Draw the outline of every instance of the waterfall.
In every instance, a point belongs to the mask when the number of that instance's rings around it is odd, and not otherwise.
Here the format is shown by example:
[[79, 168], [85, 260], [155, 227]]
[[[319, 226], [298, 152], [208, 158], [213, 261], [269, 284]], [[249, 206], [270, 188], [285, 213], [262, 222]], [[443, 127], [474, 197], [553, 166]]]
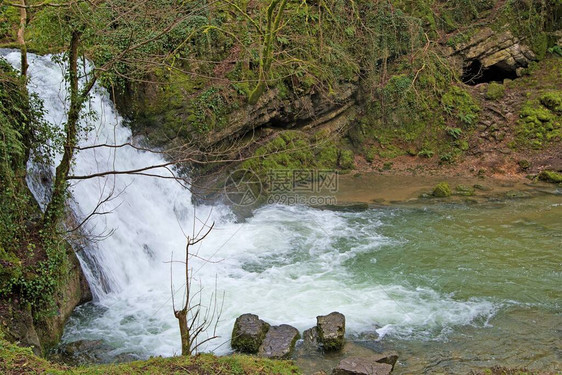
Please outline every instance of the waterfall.
[[[389, 213], [375, 210], [364, 213], [349, 213], [318, 210], [301, 206], [265, 206], [244, 223], [236, 223], [228, 207], [220, 206], [194, 206], [189, 190], [174, 180], [127, 175], [72, 181], [70, 204], [78, 220], [87, 217], [104, 198], [111, 194], [112, 198], [99, 208], [108, 214], [92, 216], [83, 229], [92, 239], [79, 255], [95, 297], [95, 302], [78, 308], [65, 330], [64, 340], [101, 339], [113, 347], [112, 355], [135, 353], [142, 357], [153, 355], [172, 355], [180, 352], [179, 331], [172, 310], [170, 286], [170, 258], [181, 259], [185, 246], [184, 231], [190, 232], [196, 218], [210, 217], [217, 224], [209, 237], [195, 249], [199, 256], [193, 259], [194, 285], [201, 288], [204, 301], [216, 291], [225, 298], [218, 328], [219, 339], [208, 343], [203, 350], [226, 353], [234, 320], [241, 313], [252, 312], [273, 324], [289, 323], [302, 330], [314, 325], [316, 316], [337, 310], [347, 315], [349, 332], [356, 334], [377, 329], [383, 335], [388, 332], [406, 336], [416, 333], [437, 335], [450, 325], [471, 323], [477, 317], [488, 316], [494, 312], [495, 305], [485, 300], [457, 300], [426, 287], [416, 287], [397, 279], [381, 283], [357, 279], [348, 264], [357, 257], [371, 253], [375, 254], [385, 246], [400, 245], [400, 240], [379, 235], [379, 229]], [[47, 120], [56, 127], [63, 123], [67, 106], [63, 67], [49, 57], [29, 54], [29, 90], [39, 95], [44, 102]], [[86, 109], [95, 115], [83, 124], [89, 129], [80, 136], [80, 145], [123, 144], [132, 140], [131, 131], [125, 127], [103, 87], [95, 87]], [[129, 170], [163, 163], [161, 154], [140, 151], [130, 147], [114, 148], [100, 147], [77, 152], [72, 174], [85, 175], [110, 170]], [[29, 185], [40, 202], [48, 193], [48, 184], [33, 172], [37, 167], [32, 164]], [[177, 304], [182, 298], [182, 264], [175, 264], [173, 272]], [[19, 52], [1, 50], [0, 55], [17, 67], [19, 63]], [[168, 170], [157, 172], [164, 176], [169, 175]]]

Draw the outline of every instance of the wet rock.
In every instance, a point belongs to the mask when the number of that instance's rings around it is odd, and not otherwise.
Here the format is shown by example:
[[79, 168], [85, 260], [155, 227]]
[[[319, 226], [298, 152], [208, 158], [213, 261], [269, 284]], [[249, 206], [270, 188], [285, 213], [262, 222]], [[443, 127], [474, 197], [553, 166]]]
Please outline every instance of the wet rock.
[[244, 353], [251, 354], [256, 354], [263, 342], [270, 327], [270, 325], [262, 320], [260, 320], [258, 316], [253, 314], [244, 314], [236, 319], [232, 334], [231, 345], [234, 350]]
[[326, 316], [318, 316], [317, 319], [318, 337], [325, 350], [332, 351], [340, 350], [344, 345], [345, 325], [345, 316], [338, 312], [333, 312]]
[[321, 349], [319, 340], [318, 335], [318, 330], [316, 326], [311, 328], [304, 331], [302, 337], [303, 340], [297, 343], [296, 352], [295, 352], [297, 357], [302, 356], [314, 356], [321, 353]]
[[319, 344], [319, 341], [318, 330], [316, 326], [311, 328], [304, 331], [303, 334], [303, 343], [304, 347], [317, 348]]
[[386, 363], [381, 363], [376, 360], [376, 357], [348, 357], [350, 358], [343, 359], [333, 371], [331, 375], [387, 375], [391, 373], [393, 366]]
[[518, 199], [531, 198], [532, 196], [530, 193], [523, 191], [512, 190], [510, 191], [505, 192], [504, 196], [509, 199]]
[[391, 365], [393, 370], [398, 359], [398, 355], [396, 352], [392, 351], [392, 352], [383, 353], [379, 355], [373, 356], [372, 359], [377, 362]]
[[295, 328], [289, 325], [283, 324], [284, 325], [270, 327], [258, 351], [258, 356], [275, 359], [282, 359], [289, 358], [292, 354], [294, 350], [296, 342], [300, 337], [299, 331]]
[[474, 189], [476, 189], [482, 191], [490, 191], [493, 189], [491, 188], [490, 187], [479, 184], [475, 184], [474, 186], [473, 184]]
[[108, 356], [108, 354], [113, 348], [106, 344], [101, 340], [78, 340], [78, 341], [62, 344], [61, 344], [56, 354], [50, 359], [72, 365], [80, 365], [92, 363], [102, 363]]

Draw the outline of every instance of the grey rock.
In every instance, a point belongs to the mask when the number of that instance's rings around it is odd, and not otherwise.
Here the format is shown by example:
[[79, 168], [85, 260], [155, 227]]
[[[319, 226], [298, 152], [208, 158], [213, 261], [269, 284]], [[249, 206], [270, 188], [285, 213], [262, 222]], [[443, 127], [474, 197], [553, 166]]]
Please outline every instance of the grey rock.
[[318, 330], [316, 326], [311, 328], [304, 331], [302, 337], [302, 343], [298, 347], [298, 355], [312, 355], [319, 352], [320, 346], [318, 335]]
[[300, 338], [299, 330], [289, 325], [283, 324], [284, 325], [270, 327], [259, 349], [258, 356], [275, 359], [285, 359], [290, 357], [294, 350], [296, 341]]
[[344, 345], [345, 325], [345, 316], [338, 312], [333, 312], [326, 316], [317, 316], [318, 337], [325, 350], [330, 351], [336, 351], [341, 349]]
[[371, 359], [379, 363], [382, 363], [391, 365], [393, 370], [398, 359], [398, 355], [396, 352], [392, 351], [393, 352], [388, 352], [373, 356]]
[[304, 331], [303, 334], [304, 345], [313, 347], [317, 347], [319, 344], [318, 330], [316, 326], [311, 328]]
[[479, 60], [484, 69], [494, 65], [506, 70], [515, 72], [519, 68], [528, 66], [529, 62], [536, 60], [536, 57], [529, 47], [523, 44], [521, 40], [515, 36], [509, 31], [495, 32], [489, 28], [485, 28], [476, 34], [466, 43], [460, 44], [453, 49], [450, 53], [452, 55], [458, 54], [468, 61]]
[[233, 329], [231, 343], [233, 349], [240, 352], [250, 354], [256, 354], [265, 338], [267, 333], [270, 328], [270, 325], [262, 320], [260, 320], [258, 316], [253, 314], [243, 314], [237, 318]]
[[391, 373], [393, 366], [389, 364], [376, 361], [376, 357], [350, 357], [340, 361], [337, 367], [333, 370], [332, 375], [387, 375]]
[[113, 348], [105, 343], [101, 340], [77, 340], [79, 341], [61, 344], [57, 350], [56, 354], [52, 356], [52, 359], [72, 365], [81, 365], [91, 363], [101, 363], [106, 362], [109, 357], [109, 353]]

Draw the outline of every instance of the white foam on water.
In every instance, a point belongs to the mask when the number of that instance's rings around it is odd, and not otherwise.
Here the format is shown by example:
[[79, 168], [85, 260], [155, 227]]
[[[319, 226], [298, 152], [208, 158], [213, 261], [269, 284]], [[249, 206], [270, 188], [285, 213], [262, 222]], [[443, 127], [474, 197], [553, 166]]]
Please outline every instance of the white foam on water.
[[[430, 289], [356, 282], [347, 263], [360, 255], [382, 251], [381, 246], [398, 240], [386, 238], [377, 233], [382, 215], [392, 214], [387, 212], [345, 213], [320, 210], [299, 206], [267, 206], [260, 209], [244, 223], [235, 223], [227, 206], [193, 206], [189, 190], [172, 180], [126, 175], [119, 175], [80, 181], [72, 185], [73, 210], [82, 218], [90, 213], [103, 197], [113, 190], [115, 198], [101, 207], [112, 214], [92, 217], [85, 227], [87, 233], [98, 234], [114, 230], [111, 236], [86, 248], [82, 262], [96, 299], [95, 304], [80, 307], [67, 326], [63, 340], [101, 339], [115, 348], [113, 354], [132, 352], [143, 356], [176, 354], [180, 352], [179, 333], [170, 298], [170, 257], [180, 261], [186, 244], [181, 228], [189, 232], [192, 228], [194, 214], [203, 219], [210, 215], [217, 225], [208, 238], [194, 249], [202, 259], [211, 259], [211, 263], [193, 257], [191, 263], [195, 271], [194, 287], [201, 285], [204, 305], [215, 290], [224, 297], [221, 320], [218, 326], [219, 339], [208, 343], [203, 349], [223, 354], [230, 350], [228, 343], [235, 318], [242, 313], [253, 312], [272, 324], [287, 323], [303, 330], [315, 325], [315, 316], [338, 310], [346, 315], [348, 332], [355, 333], [378, 331], [381, 336], [392, 334], [401, 336], [434, 337], [451, 326], [470, 324], [477, 318], [490, 316], [495, 310], [494, 304], [484, 300], [459, 301]], [[66, 103], [62, 68], [47, 56], [30, 55], [29, 88], [43, 99], [49, 122], [60, 127], [65, 119]], [[97, 148], [77, 153], [73, 174], [84, 175], [109, 170], [128, 170], [163, 163], [162, 155], [125, 148]], [[80, 144], [84, 146], [102, 143], [119, 144], [132, 141], [131, 131], [126, 128], [104, 89], [96, 87], [87, 108], [97, 114], [92, 129], [82, 136]], [[182, 299], [182, 265], [174, 264], [174, 283], [177, 303]], [[2, 50], [0, 54], [16, 67], [19, 61], [19, 53]], [[38, 198], [45, 195], [45, 187], [29, 184]], [[163, 169], [159, 174], [169, 177], [169, 172]]]

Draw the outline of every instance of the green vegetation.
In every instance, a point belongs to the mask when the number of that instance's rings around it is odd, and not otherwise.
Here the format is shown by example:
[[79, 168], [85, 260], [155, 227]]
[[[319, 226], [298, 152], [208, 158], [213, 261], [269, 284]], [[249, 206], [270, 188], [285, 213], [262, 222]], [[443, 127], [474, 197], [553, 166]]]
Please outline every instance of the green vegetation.
[[540, 173], [538, 177], [539, 179], [547, 182], [556, 183], [562, 183], [562, 174], [551, 171], [545, 170]]
[[502, 84], [495, 82], [491, 82], [488, 86], [485, 96], [487, 100], [497, 100], [503, 98], [505, 94], [505, 86]]
[[246, 161], [242, 164], [242, 168], [253, 170], [261, 179], [264, 182], [268, 181], [267, 175], [272, 171], [293, 170], [303, 170], [312, 168], [348, 171], [354, 168], [353, 152], [344, 149], [333, 141], [327, 140], [327, 136], [325, 132], [321, 132], [312, 137], [303, 132], [295, 131], [286, 131], [279, 134], [272, 140], [257, 149], [254, 154], [255, 157]]
[[518, 125], [516, 129], [517, 139], [520, 146], [528, 146], [536, 149], [540, 149], [553, 142], [559, 142], [562, 138], [562, 111], [558, 111], [560, 96], [560, 92], [550, 92], [543, 95], [538, 99], [529, 100], [523, 106], [520, 112]]
[[66, 244], [58, 238], [45, 235], [40, 230], [40, 212], [25, 183], [26, 163], [32, 148], [36, 150], [36, 156], [40, 157], [38, 143], [46, 136], [39, 131], [44, 128], [41, 121], [40, 104], [35, 100], [30, 101], [23, 82], [4, 61], [0, 62], [0, 214], [0, 301], [15, 295], [23, 305], [29, 304], [35, 314], [47, 313], [53, 307], [55, 290], [58, 284], [62, 283], [66, 274]]
[[475, 188], [470, 186], [462, 185], [457, 185], [455, 188], [455, 194], [459, 195], [468, 196], [473, 196], [475, 193]]
[[480, 111], [480, 107], [475, 101], [473, 97], [464, 89], [458, 86], [452, 86], [450, 90], [442, 97], [441, 101], [445, 111], [452, 119], [452, 120], [457, 122], [466, 129], [474, 125], [478, 120], [478, 115]]
[[551, 91], [553, 92], [548, 92], [542, 95], [539, 99], [540, 103], [545, 107], [555, 113], [562, 114], [562, 91]]
[[[64, 214], [68, 175], [82, 128], [78, 125], [91, 88], [98, 82], [110, 89], [133, 122], [135, 133], [146, 134], [150, 144], [168, 149], [188, 143], [205, 150], [231, 150], [232, 143], [258, 133], [265, 135], [238, 154], [245, 158], [240, 167], [254, 170], [265, 182], [273, 170], [337, 169], [344, 172], [355, 169], [355, 155], [363, 155], [368, 162], [408, 155], [446, 164], [457, 162], [469, 148], [484, 108], [494, 103], [478, 102], [478, 89], [461, 84], [459, 76], [462, 67], [443, 53], [441, 46], [459, 47], [486, 26], [498, 32], [508, 30], [530, 46], [542, 63], [532, 63], [517, 82], [490, 83], [483, 97], [490, 101], [507, 102], [513, 89], [529, 93], [520, 110], [513, 147], [521, 151], [548, 148], [562, 139], [562, 105], [560, 48], [552, 32], [561, 29], [562, 2], [538, 0], [514, 1], [477, 0], [305, 1], [270, 0], [262, 1], [233, 0], [201, 3], [160, 0], [139, 3], [121, 0], [97, 2], [78, 1], [67, 4], [54, 0], [44, 7], [41, 1], [28, 0], [34, 7], [25, 23], [25, 38], [31, 51], [66, 53], [57, 58], [67, 63], [70, 107], [64, 135], [52, 133], [41, 120], [41, 104], [27, 94], [23, 82], [4, 61], [0, 65], [0, 300], [30, 312], [34, 318], [56, 314], [56, 299], [69, 274], [68, 244], [54, 230]], [[156, 359], [140, 364], [72, 370], [98, 373], [173, 372], [186, 368], [203, 372], [249, 373], [295, 371], [288, 365], [234, 356], [218, 360], [207, 355], [189, 359]], [[66, 152], [55, 182], [55, 207], [44, 218], [24, 184], [25, 166], [32, 150], [37, 157], [48, 159], [54, 151], [40, 148], [47, 141]], [[344, 90], [353, 90], [351, 98], [362, 108], [342, 132], [319, 131], [309, 124], [348, 102], [339, 99]], [[20, 23], [18, 9], [2, 2], [0, 6], [0, 39], [13, 46]], [[1, 354], [3, 363], [21, 364], [21, 358], [52, 372], [71, 370], [25, 356], [23, 351], [11, 346]], [[86, 78], [85, 90], [79, 87], [77, 62], [82, 58], [90, 58], [100, 69]], [[454, 193], [446, 182], [436, 186], [432, 196], [447, 197]], [[546, 170], [538, 178], [560, 184], [560, 174]], [[475, 189], [457, 185], [454, 194], [472, 195]], [[399, 161], [382, 160], [383, 170], [392, 170]], [[267, 116], [278, 108], [281, 115], [272, 119]], [[523, 170], [531, 167], [529, 161], [518, 163]], [[289, 106], [290, 101], [303, 106]]]
[[434, 189], [432, 194], [434, 197], [445, 198], [443, 197], [448, 197], [452, 195], [452, 192], [448, 183], [444, 182], [440, 182], [442, 183], [437, 184]]
[[7, 375], [16, 374], [39, 374], [43, 373], [56, 374], [77, 374], [90, 375], [121, 374], [125, 375], [134, 374], [227, 374], [246, 375], [271, 374], [283, 375], [300, 374], [299, 370], [291, 361], [276, 361], [247, 356], [237, 355], [222, 357], [217, 357], [207, 354], [190, 357], [156, 358], [145, 361], [139, 361], [116, 365], [105, 365], [85, 367], [72, 367], [54, 364], [36, 356], [27, 348], [22, 348], [8, 342], [0, 337], [0, 373]]

